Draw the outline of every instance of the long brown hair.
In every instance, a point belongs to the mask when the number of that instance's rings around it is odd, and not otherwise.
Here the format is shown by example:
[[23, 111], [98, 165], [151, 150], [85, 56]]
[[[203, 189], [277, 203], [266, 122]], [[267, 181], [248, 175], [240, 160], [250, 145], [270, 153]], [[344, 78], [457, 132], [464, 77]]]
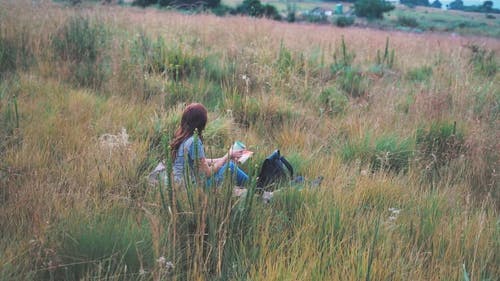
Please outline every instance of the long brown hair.
[[172, 159], [175, 159], [179, 148], [182, 142], [193, 135], [195, 130], [197, 130], [199, 138], [203, 140], [202, 133], [205, 128], [208, 119], [207, 114], [207, 110], [202, 104], [198, 103], [190, 103], [184, 110], [182, 115], [180, 127], [176, 131], [173, 139], [170, 144], [171, 152]]

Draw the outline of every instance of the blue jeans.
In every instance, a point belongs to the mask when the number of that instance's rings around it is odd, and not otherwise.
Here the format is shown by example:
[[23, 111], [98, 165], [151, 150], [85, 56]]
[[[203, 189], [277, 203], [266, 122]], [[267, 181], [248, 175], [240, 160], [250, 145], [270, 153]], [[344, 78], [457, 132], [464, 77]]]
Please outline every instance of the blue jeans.
[[222, 166], [213, 176], [208, 179], [207, 180], [207, 186], [211, 187], [212, 185], [212, 181], [215, 180], [215, 185], [218, 186], [223, 182], [224, 176], [227, 172], [226, 171], [229, 166], [231, 178], [232, 176], [234, 179], [235, 174], [236, 176], [236, 182], [237, 186], [243, 186], [249, 179], [248, 175], [242, 170], [232, 161], [230, 161]]

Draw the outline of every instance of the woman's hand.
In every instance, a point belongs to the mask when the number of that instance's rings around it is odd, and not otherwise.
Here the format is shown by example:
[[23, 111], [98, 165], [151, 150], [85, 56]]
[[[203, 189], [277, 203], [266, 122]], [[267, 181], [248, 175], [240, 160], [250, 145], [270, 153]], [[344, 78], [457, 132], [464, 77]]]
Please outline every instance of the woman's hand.
[[229, 151], [230, 159], [235, 160], [237, 160], [242, 156], [245, 151], [244, 150], [240, 150], [234, 151], [232, 149]]

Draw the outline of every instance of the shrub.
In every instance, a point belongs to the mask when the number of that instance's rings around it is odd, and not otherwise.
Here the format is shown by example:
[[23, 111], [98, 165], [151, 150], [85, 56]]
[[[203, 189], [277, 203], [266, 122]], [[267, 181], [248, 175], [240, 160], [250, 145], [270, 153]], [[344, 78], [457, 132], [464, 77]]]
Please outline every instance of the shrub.
[[218, 5], [218, 6], [211, 9], [212, 13], [213, 13], [218, 16], [224, 16], [231, 12], [232, 10], [232, 8], [226, 5]]
[[88, 18], [80, 17], [74, 17], [69, 20], [59, 31], [57, 35], [51, 40], [55, 58], [56, 57], [68, 64], [70, 71], [68, 79], [80, 86], [95, 88], [101, 87], [102, 82], [106, 80], [105, 58], [104, 51], [107, 47], [109, 40], [109, 36], [102, 22], [91, 23]]
[[286, 18], [287, 22], [288, 22], [292, 23], [296, 21], [296, 13], [297, 7], [296, 9], [296, 5], [294, 2], [293, 4], [287, 3], [287, 14]]
[[370, 19], [383, 19], [383, 13], [393, 10], [395, 7], [391, 4], [383, 0], [357, 0], [354, 5], [355, 14], [360, 17], [366, 17]]
[[279, 21], [282, 19], [280, 14], [276, 8], [276, 7], [270, 4], [265, 4], [263, 7], [263, 15], [264, 17]]
[[430, 5], [429, 0], [401, 0], [400, 3], [406, 5], [410, 7], [419, 6], [428, 6]]
[[335, 19], [335, 24], [340, 27], [345, 27], [353, 25], [355, 21], [355, 18], [351, 16], [340, 16]]
[[248, 15], [254, 17], [264, 17], [273, 19], [277, 20], [281, 20], [281, 17], [276, 8], [270, 4], [262, 5], [259, 0], [244, 0], [242, 4], [235, 9], [235, 13], [239, 14]]
[[411, 17], [407, 16], [402, 16], [402, 15], [397, 17], [397, 23], [402, 26], [410, 27], [415, 28], [419, 26], [419, 24], [416, 18]]
[[[150, 5], [157, 4], [158, 0], [134, 0], [132, 4], [134, 6], [146, 7]], [[159, 0], [163, 2], [165, 1]]]
[[323, 23], [327, 22], [327, 16], [324, 14], [313, 14], [309, 13], [305, 15], [305, 18], [307, 22], [316, 23]]

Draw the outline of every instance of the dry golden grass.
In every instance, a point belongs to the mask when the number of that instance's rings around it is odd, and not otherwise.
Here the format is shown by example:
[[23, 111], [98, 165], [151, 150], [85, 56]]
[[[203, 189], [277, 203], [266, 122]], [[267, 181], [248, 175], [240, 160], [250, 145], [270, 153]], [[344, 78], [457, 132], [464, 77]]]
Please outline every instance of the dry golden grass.
[[[151, 238], [152, 261], [139, 257], [147, 272], [145, 279], [209, 280], [213, 278], [262, 280], [464, 280], [463, 264], [471, 280], [492, 280], [499, 275], [498, 188], [498, 107], [499, 71], [492, 78], [475, 73], [470, 64], [470, 43], [500, 54], [500, 41], [491, 38], [453, 36], [449, 34], [412, 34], [367, 29], [282, 23], [268, 20], [237, 17], [221, 18], [206, 14], [188, 15], [150, 9], [91, 6], [75, 9], [61, 7], [48, 1], [35, 5], [30, 1], [3, 1], [0, 5], [0, 37], [25, 46], [37, 62], [6, 76], [0, 81], [0, 120], [2, 125], [13, 126], [9, 109], [15, 97], [19, 113], [19, 126], [0, 137], [0, 167], [0, 280], [47, 279], [69, 265], [52, 265], [64, 258], [63, 241], [55, 241], [80, 223], [73, 216], [91, 217], [115, 208], [126, 210], [136, 221], [119, 233], [135, 228]], [[181, 194], [164, 209], [159, 189], [146, 184], [145, 177], [162, 156], [161, 137], [172, 135], [184, 103], [211, 95], [218, 101], [211, 105], [210, 121], [206, 136], [208, 152], [222, 153], [237, 137], [257, 153], [243, 168], [255, 173], [260, 161], [276, 147], [297, 162], [298, 173], [309, 179], [325, 176], [321, 187], [286, 191], [268, 206], [255, 201], [254, 210], [257, 215], [231, 228], [241, 205], [217, 194], [197, 192], [195, 198], [201, 205], [191, 208], [186, 193]], [[342, 159], [344, 145], [350, 141], [373, 147], [380, 136], [394, 135], [402, 139], [414, 138], [417, 129], [439, 121], [457, 123], [457, 128], [464, 133], [465, 150], [443, 170], [438, 179], [428, 179], [417, 155], [411, 158], [406, 173], [371, 172], [370, 164], [360, 159]], [[110, 73], [101, 87], [93, 90], [76, 86], [70, 82], [72, 62], [55, 61], [51, 41], [69, 19], [80, 15], [109, 28], [111, 41], [105, 51]], [[175, 80], [171, 76], [146, 72], [142, 65], [130, 63], [130, 57], [135, 55], [132, 42], [141, 35], [164, 38], [167, 48], [180, 48], [186, 57], [216, 55], [222, 66], [235, 65], [227, 78], [215, 83], [204, 77]], [[338, 86], [338, 75], [329, 70], [343, 38], [350, 53], [356, 54], [353, 64], [369, 85], [366, 95], [350, 99], [344, 113], [330, 116], [321, 112], [318, 100], [323, 89]], [[382, 72], [373, 71], [377, 50], [383, 51], [387, 37], [395, 54], [395, 66]], [[421, 81], [409, 80], [407, 72], [427, 66], [433, 68], [430, 77]], [[91, 279], [101, 273], [100, 262], [83, 260], [94, 267], [80, 274], [80, 278]], [[109, 279], [135, 279], [118, 268], [106, 273]], [[175, 266], [171, 274], [155, 261], [161, 257], [171, 258]], [[294, 63], [280, 65], [280, 52], [289, 53]], [[181, 95], [178, 100], [167, 98], [176, 91]], [[123, 142], [106, 142], [104, 136]], [[238, 231], [248, 231], [248, 235], [237, 236]], [[227, 250], [225, 259], [221, 259], [222, 248]], [[147, 99], [147, 89], [156, 89]]]

